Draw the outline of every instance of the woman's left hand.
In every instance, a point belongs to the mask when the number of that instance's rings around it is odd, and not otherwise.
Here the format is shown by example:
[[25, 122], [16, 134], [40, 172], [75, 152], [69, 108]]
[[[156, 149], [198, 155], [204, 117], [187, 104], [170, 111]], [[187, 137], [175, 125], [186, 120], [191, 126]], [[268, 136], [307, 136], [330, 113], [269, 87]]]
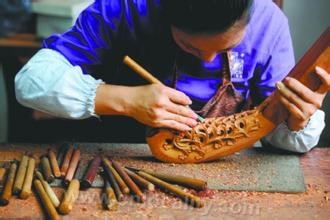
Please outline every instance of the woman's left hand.
[[305, 127], [308, 123], [309, 119], [314, 113], [317, 109], [321, 108], [324, 99], [328, 91], [330, 91], [330, 74], [325, 70], [319, 67], [315, 67], [315, 72], [322, 82], [321, 86], [315, 91], [311, 90], [296, 79], [290, 77], [286, 77], [283, 82], [278, 82], [276, 85], [280, 93], [280, 100], [282, 104], [286, 107], [289, 113], [289, 117], [287, 122], [290, 130], [295, 131], [299, 130]]

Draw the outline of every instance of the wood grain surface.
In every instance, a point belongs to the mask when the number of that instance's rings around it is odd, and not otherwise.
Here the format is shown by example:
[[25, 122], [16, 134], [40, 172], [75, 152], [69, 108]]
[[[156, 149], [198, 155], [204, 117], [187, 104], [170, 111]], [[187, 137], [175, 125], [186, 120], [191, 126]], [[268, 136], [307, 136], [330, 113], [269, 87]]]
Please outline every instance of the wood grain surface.
[[[330, 148], [317, 148], [299, 158], [304, 173], [307, 191], [303, 193], [294, 194], [280, 193], [251, 192], [239, 191], [228, 191], [210, 190], [200, 195], [205, 203], [205, 207], [198, 209], [185, 204], [176, 198], [165, 194], [157, 189], [155, 192], [148, 192], [146, 202], [142, 204], [136, 202], [131, 198], [126, 196], [123, 202], [119, 203], [118, 210], [111, 212], [103, 209], [101, 199], [101, 189], [91, 189], [81, 192], [69, 217], [74, 218], [93, 218], [148, 219], [185, 219], [189, 218], [200, 219], [219, 219], [219, 217], [226, 219], [253, 219], [257, 218], [268, 219], [328, 219], [330, 215], [329, 195], [330, 185]], [[43, 218], [45, 215], [38, 201], [35, 196], [31, 196], [26, 200], [22, 200], [14, 198], [10, 201], [10, 205], [6, 207], [0, 207], [0, 218]], [[0, 160], [11, 160], [14, 158], [18, 159], [22, 156], [22, 151], [18, 151], [17, 145], [4, 144], [0, 144]], [[39, 156], [47, 152], [47, 148], [53, 145], [40, 145], [34, 148], [33, 153]], [[60, 188], [55, 188], [55, 192], [60, 197], [64, 190]], [[98, 150], [97, 147], [90, 149], [89, 154], [94, 155], [92, 154]], [[139, 152], [135, 153], [139, 156]]]

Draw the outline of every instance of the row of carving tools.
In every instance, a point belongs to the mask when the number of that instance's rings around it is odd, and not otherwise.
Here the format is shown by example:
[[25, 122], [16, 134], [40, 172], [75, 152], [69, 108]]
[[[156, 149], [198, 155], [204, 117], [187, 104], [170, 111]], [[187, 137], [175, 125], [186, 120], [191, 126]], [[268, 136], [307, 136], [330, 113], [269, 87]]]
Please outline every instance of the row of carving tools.
[[[82, 167], [80, 149], [71, 145], [65, 145], [60, 148], [57, 157], [53, 150], [48, 150], [47, 155], [43, 155], [40, 159], [31, 156], [23, 155], [19, 163], [17, 161], [11, 162], [9, 166], [0, 168], [0, 186], [3, 186], [0, 198], [0, 205], [4, 206], [9, 204], [10, 199], [12, 195], [16, 195], [21, 199], [27, 199], [32, 193], [32, 182], [44, 208], [51, 219], [58, 219], [60, 214], [69, 214], [79, 194], [79, 190], [85, 190], [91, 187], [98, 174], [102, 176], [103, 180], [103, 186], [106, 197], [104, 207], [113, 211], [118, 209], [118, 202], [123, 201], [125, 194], [133, 196], [134, 200], [141, 203], [145, 202], [146, 198], [144, 191], [154, 191], [156, 187], [177, 197], [195, 207], [203, 207], [203, 202], [199, 197], [184, 190], [182, 186], [199, 191], [205, 190], [207, 186], [206, 182], [202, 180], [188, 177], [163, 173], [123, 166], [117, 161], [112, 160], [105, 156], [98, 154], [89, 162], [87, 167]], [[66, 188], [60, 201], [51, 186], [55, 180], [62, 179], [62, 185]], [[35, 166], [39, 163], [38, 170]]]

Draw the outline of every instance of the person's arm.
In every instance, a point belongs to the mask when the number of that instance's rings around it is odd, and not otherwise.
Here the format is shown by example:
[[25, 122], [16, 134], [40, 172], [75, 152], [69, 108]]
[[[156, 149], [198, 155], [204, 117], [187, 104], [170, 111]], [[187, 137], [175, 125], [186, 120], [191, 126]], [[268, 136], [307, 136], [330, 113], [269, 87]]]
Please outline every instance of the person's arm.
[[123, 115], [131, 117], [144, 124], [154, 127], [161, 127], [172, 128], [181, 131], [189, 130], [197, 124], [197, 115], [190, 109], [185, 106], [191, 104], [191, 100], [184, 93], [163, 85], [154, 84], [148, 85], [131, 87], [105, 84], [107, 85], [100, 85], [96, 93], [95, 104], [95, 113], [102, 115]]
[[[294, 65], [294, 59], [292, 42], [287, 21], [282, 15], [283, 22], [278, 27], [278, 29], [274, 30], [270, 29], [268, 34], [272, 34], [273, 38], [272, 41], [268, 42], [269, 48], [268, 57], [265, 53], [266, 60], [264, 61], [265, 65], [256, 74], [256, 78], [255, 83], [251, 89], [255, 103], [259, 103], [268, 96], [274, 90], [276, 82], [280, 81], [287, 75]], [[296, 114], [291, 111], [292, 107], [290, 103], [286, 105], [290, 115], [288, 121], [281, 124], [271, 133], [262, 140], [263, 143], [274, 147], [296, 152], [304, 152], [308, 151], [318, 143], [321, 134], [324, 127], [324, 113], [321, 111], [316, 111], [317, 107], [313, 109], [303, 122], [296, 120], [297, 123], [291, 123], [295, 120]], [[281, 14], [278, 14], [277, 18], [281, 18]], [[309, 106], [308, 104], [303, 104], [304, 107]], [[287, 84], [287, 79], [283, 81]]]
[[103, 84], [103, 80], [95, 80], [92, 76], [83, 74], [81, 68], [78, 66], [72, 66], [65, 57], [56, 51], [49, 49], [41, 49], [38, 53], [34, 55], [15, 77], [15, 87], [16, 97], [19, 103], [28, 107], [59, 117], [73, 119], [82, 119], [97, 115], [94, 110], [94, 102], [96, 91], [99, 85]]
[[[125, 115], [131, 117], [147, 125], [155, 127], [166, 127], [181, 130], [186, 130], [195, 125], [197, 116], [193, 111], [183, 106], [189, 105], [191, 101], [187, 96], [180, 92], [165, 86], [151, 85], [133, 87], [114, 85], [105, 85], [99, 80], [95, 80], [91, 75], [97, 74], [101, 75], [105, 74], [110, 75], [114, 73], [108, 72], [99, 73], [104, 62], [119, 62], [109, 60], [108, 55], [117, 52], [113, 50], [114, 45], [118, 47], [131, 44], [130, 40], [134, 40], [135, 34], [130, 19], [124, 16], [137, 6], [131, 2], [126, 2], [119, 0], [113, 1], [96, 1], [81, 13], [73, 27], [63, 34], [55, 34], [44, 41], [44, 47], [49, 50], [43, 49], [26, 64], [17, 76], [15, 82], [17, 98], [21, 104], [61, 117], [78, 119], [98, 115]], [[118, 35], [122, 36], [126, 34], [126, 44], [121, 38], [118, 42]], [[51, 54], [44, 54], [52, 51]]]
[[283, 123], [276, 127], [270, 134], [266, 136], [263, 140], [266, 144], [270, 144], [274, 147], [279, 148], [290, 151], [296, 152], [303, 153], [307, 152], [317, 145], [321, 134], [325, 126], [325, 120], [324, 122], [325, 115], [322, 110], [317, 110], [310, 118], [306, 126], [302, 129], [298, 131], [293, 131], [288, 128], [287, 124]]
[[91, 75], [83, 74], [80, 66], [72, 66], [63, 55], [53, 50], [47, 49], [42, 49], [35, 55], [31, 59], [20, 71], [15, 78], [15, 88], [17, 100], [23, 105], [60, 117], [74, 119], [84, 119], [92, 116], [105, 115], [125, 115], [133, 118], [145, 124], [155, 127], [167, 127], [179, 130], [189, 130], [192, 126], [196, 125], [196, 114], [184, 106], [190, 104], [190, 99], [182, 93], [171, 88], [160, 85], [151, 85], [132, 87], [104, 84], [103, 80], [96, 80]]

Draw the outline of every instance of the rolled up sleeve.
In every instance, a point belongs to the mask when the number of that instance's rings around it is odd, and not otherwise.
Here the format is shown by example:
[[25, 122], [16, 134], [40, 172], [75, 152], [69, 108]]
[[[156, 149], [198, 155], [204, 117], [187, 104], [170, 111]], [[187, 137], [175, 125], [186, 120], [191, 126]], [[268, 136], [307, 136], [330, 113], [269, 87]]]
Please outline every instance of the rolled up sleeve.
[[285, 122], [276, 127], [270, 134], [266, 136], [263, 140], [266, 144], [269, 144], [274, 147], [294, 152], [304, 153], [310, 151], [313, 147], [317, 145], [321, 134], [325, 126], [325, 113], [321, 110], [317, 110], [311, 117], [306, 127], [301, 130], [297, 131], [291, 131], [287, 126]]
[[84, 74], [79, 66], [74, 66], [68, 62], [64, 56], [54, 50], [48, 49], [41, 49], [37, 54], [32, 57], [29, 61], [19, 72], [15, 78], [15, 91], [18, 102], [25, 106], [59, 117], [73, 119], [84, 119], [92, 116], [99, 117], [94, 113], [96, 91], [98, 86], [103, 83], [103, 81], [94, 79], [91, 75]]

